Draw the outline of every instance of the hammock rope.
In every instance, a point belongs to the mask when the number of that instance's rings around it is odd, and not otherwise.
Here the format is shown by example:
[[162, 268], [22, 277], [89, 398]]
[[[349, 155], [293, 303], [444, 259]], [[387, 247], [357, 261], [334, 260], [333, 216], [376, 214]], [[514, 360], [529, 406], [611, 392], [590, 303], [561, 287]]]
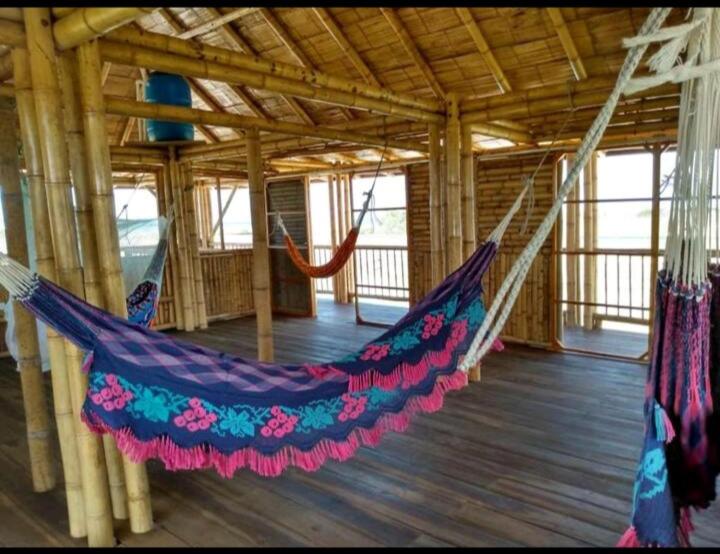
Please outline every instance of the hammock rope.
[[[574, 160], [552, 206], [528, 244], [515, 261], [497, 292], [487, 316], [475, 336], [461, 367], [465, 372], [475, 366], [491, 347], [508, 318], [531, 266], [538, 252], [547, 238], [562, 207], [563, 201], [577, 182], [580, 172], [599, 143], [622, 93], [641, 60], [649, 44], [644, 43], [632, 47], [627, 54], [614, 88], [604, 105], [590, 127], [576, 153]], [[640, 29], [640, 36], [654, 34], [666, 19], [672, 8], [654, 8]]]
[[324, 278], [331, 277], [338, 273], [345, 265], [354, 251], [359, 235], [360, 228], [364, 218], [369, 209], [371, 201], [387, 148], [386, 145], [381, 155], [370, 190], [366, 194], [361, 211], [355, 223], [341, 244], [333, 254], [330, 260], [322, 265], [313, 265], [306, 261], [302, 253], [293, 240], [282, 219], [282, 215], [278, 211], [276, 225], [282, 231], [285, 244], [288, 254], [295, 265], [303, 274], [313, 278]]

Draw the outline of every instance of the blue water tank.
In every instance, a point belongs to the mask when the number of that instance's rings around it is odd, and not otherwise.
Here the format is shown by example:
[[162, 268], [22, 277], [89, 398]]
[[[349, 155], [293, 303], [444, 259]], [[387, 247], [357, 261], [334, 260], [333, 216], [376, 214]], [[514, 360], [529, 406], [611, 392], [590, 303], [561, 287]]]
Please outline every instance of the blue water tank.
[[[188, 82], [183, 76], [159, 72], [151, 72], [145, 88], [145, 100], [150, 103], [168, 104], [186, 107], [192, 107], [191, 89]], [[154, 120], [148, 120], [146, 126], [148, 140], [152, 142], [193, 140], [194, 136], [193, 124]]]

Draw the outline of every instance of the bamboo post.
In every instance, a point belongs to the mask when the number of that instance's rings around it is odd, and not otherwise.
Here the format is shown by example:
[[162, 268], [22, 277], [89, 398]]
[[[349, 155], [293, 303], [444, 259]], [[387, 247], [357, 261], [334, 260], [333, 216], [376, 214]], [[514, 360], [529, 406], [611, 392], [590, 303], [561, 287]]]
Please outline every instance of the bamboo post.
[[660, 198], [661, 176], [661, 158], [664, 147], [660, 145], [655, 145], [652, 150], [652, 200], [651, 223], [651, 244], [650, 267], [650, 282], [649, 286], [650, 294], [648, 346], [648, 351], [652, 351], [655, 313], [656, 309], [655, 294], [655, 288], [659, 267], [658, 259], [659, 253], [659, 238]]
[[468, 259], [474, 252], [476, 248], [475, 201], [475, 191], [473, 169], [472, 134], [472, 127], [469, 125], [462, 125], [461, 130], [461, 171], [462, 193], [461, 197], [462, 209], [462, 229], [463, 251], [463, 260]]
[[592, 330], [594, 326], [594, 318], [595, 308], [592, 304], [596, 303], [596, 257], [588, 252], [593, 252], [596, 247], [596, 220], [595, 216], [596, 206], [595, 200], [596, 194], [597, 166], [597, 152], [594, 152], [584, 170], [584, 202], [583, 225], [584, 231], [583, 235], [584, 251], [584, 268], [583, 297], [585, 304], [583, 308], [583, 327], [587, 330]]
[[446, 141], [445, 148], [446, 153], [447, 195], [446, 228], [447, 273], [455, 271], [462, 264], [462, 244], [460, 166], [460, 126], [458, 104], [458, 97], [454, 92], [447, 95]]
[[177, 228], [177, 206], [174, 200], [170, 171], [169, 162], [163, 165], [162, 171], [158, 173], [159, 181], [159, 187], [163, 187], [167, 210], [170, 206], [174, 206], [175, 216], [175, 222], [170, 228], [168, 245], [169, 247], [169, 263], [171, 270], [171, 275], [173, 291], [173, 301], [177, 329], [185, 329], [183, 302], [180, 279], [180, 262], [178, 253], [179, 235]]
[[[81, 298], [84, 294], [74, 218], [70, 201], [70, 190], [69, 165], [64, 130], [60, 90], [57, 78], [57, 65], [50, 23], [50, 14], [48, 8], [25, 8], [24, 13], [33, 89], [45, 171], [45, 181], [53, 243], [60, 285]], [[70, 387], [78, 441], [78, 449], [85, 500], [88, 541], [89, 546], [112, 546], [114, 541], [108, 481], [101, 442], [79, 419], [81, 407], [87, 388], [87, 378], [81, 371], [83, 356], [77, 347], [65, 340]]]
[[[346, 237], [348, 232], [347, 217], [347, 213], [343, 191], [344, 185], [341, 174], [335, 174], [335, 181], [336, 203], [338, 222], [338, 246], [342, 243]], [[348, 303], [347, 273], [343, 270], [337, 273], [338, 278], [339, 302], [344, 303]]]
[[429, 193], [430, 215], [430, 226], [432, 286], [437, 286], [443, 279], [445, 275], [443, 247], [443, 237], [441, 191], [441, 179], [440, 172], [441, 158], [440, 127], [436, 124], [429, 124], [428, 128], [429, 146]]
[[[577, 223], [576, 210], [578, 195], [578, 187], [574, 187], [568, 195], [566, 206], [566, 250], [571, 253], [566, 255], [566, 276], [567, 300], [571, 302], [577, 302], [578, 298], [578, 258], [576, 254], [572, 254], [578, 249], [578, 244], [576, 240], [577, 232]], [[577, 304], [572, 303], [566, 306], [565, 324], [569, 327], [573, 327], [578, 324], [577, 311]], [[573, 156], [568, 154], [567, 159], [568, 168], [572, 163]]]
[[273, 361], [272, 308], [271, 304], [270, 281], [269, 252], [267, 240], [267, 217], [266, 196], [258, 129], [252, 128], [247, 131], [248, 172], [250, 195], [251, 220], [253, 235], [253, 262], [252, 269], [254, 300], [257, 324], [258, 359], [262, 361]]
[[[337, 236], [338, 236], [337, 222], [335, 202], [334, 181], [334, 177], [328, 174], [327, 178], [328, 186], [329, 208], [331, 242], [331, 256], [334, 256], [337, 250], [338, 244]], [[335, 303], [340, 303], [340, 287], [339, 283], [340, 279], [337, 273], [332, 276], [333, 295]]]
[[220, 233], [221, 245], [221, 249], [225, 251], [225, 242], [224, 229], [222, 209], [221, 186], [221, 180], [219, 176], [216, 179], [217, 207], [218, 205], [218, 225]]
[[170, 161], [168, 165], [168, 172], [172, 189], [172, 195], [175, 207], [175, 227], [177, 239], [177, 252], [179, 275], [180, 294], [183, 317], [183, 330], [192, 331], [195, 327], [193, 293], [194, 285], [191, 280], [190, 265], [188, 247], [183, 194], [175, 148], [170, 146]]
[[[91, 201], [89, 162], [86, 156], [82, 109], [80, 104], [78, 74], [75, 52], [67, 52], [58, 56], [58, 75], [63, 97], [64, 119], [71, 173], [75, 192], [75, 208], [83, 269], [83, 278], [86, 300], [94, 305], [105, 309], [106, 305], [101, 283], [96, 234]], [[102, 438], [108, 475], [113, 516], [117, 519], [127, 519], [127, 496], [121, 456], [111, 435], [105, 434]]]
[[[107, 306], [110, 312], [127, 318], [127, 308], [115, 214], [109, 146], [107, 140], [106, 118], [102, 93], [102, 66], [96, 40], [79, 45], [77, 49], [78, 74], [83, 112], [86, 152], [94, 186], [91, 192], [93, 216], [97, 235], [98, 258], [101, 278]], [[127, 499], [131, 530], [135, 533], [144, 533], [152, 528], [152, 516], [147, 475], [144, 464], [136, 464], [124, 456], [123, 461], [127, 491]]]
[[[347, 225], [348, 233], [354, 222], [353, 216], [352, 205], [350, 197], [352, 193], [352, 188], [351, 184], [352, 174], [343, 174], [344, 181], [343, 192], [346, 211]], [[345, 273], [345, 285], [348, 302], [351, 302], [352, 296], [354, 293], [354, 279], [353, 264], [347, 261], [342, 271]], [[355, 255], [353, 251], [351, 258]]]
[[[12, 52], [16, 98], [25, 162], [30, 194], [36, 252], [36, 261], [38, 273], [50, 281], [57, 281], [47, 202], [45, 192], [45, 180], [30, 72], [28, 52], [23, 48], [14, 48]], [[68, 509], [69, 531], [72, 537], [79, 538], [87, 535], [84, 500], [68, 375], [63, 340], [55, 331], [47, 327], [48, 351], [52, 369], [51, 374], [54, 412], [64, 477], [66, 502]]]
[[[17, 366], [20, 376], [23, 399], [32, 483], [34, 492], [44, 492], [52, 489], [56, 482], [52, 445], [50, 441], [50, 420], [44, 387], [37, 330], [35, 318], [16, 301], [12, 306], [15, 322], [15, 336], [18, 354]], [[13, 231], [6, 234], [7, 254], [25, 266], [29, 266], [27, 239], [18, 161], [14, 101], [3, 98], [0, 102], [0, 187], [2, 191], [2, 205], [5, 228]]]
[[204, 329], [208, 327], [206, 302], [205, 301], [204, 285], [199, 245], [197, 214], [195, 209], [196, 205], [194, 198], [194, 183], [191, 164], [183, 164], [183, 170], [187, 216], [190, 249], [192, 257], [196, 308], [196, 319], [199, 328]]
[[[563, 297], [563, 285], [562, 256], [559, 252], [561, 248], [562, 240], [562, 233], [564, 228], [563, 215], [562, 209], [558, 214], [554, 228], [552, 249], [551, 270], [551, 289], [552, 301], [550, 313], [550, 321], [551, 343], [554, 347], [559, 348], [563, 340], [563, 326], [562, 321], [563, 307], [561, 300]], [[560, 185], [562, 161], [556, 159], [553, 165], [552, 185], [553, 199], [557, 198], [557, 192]]]

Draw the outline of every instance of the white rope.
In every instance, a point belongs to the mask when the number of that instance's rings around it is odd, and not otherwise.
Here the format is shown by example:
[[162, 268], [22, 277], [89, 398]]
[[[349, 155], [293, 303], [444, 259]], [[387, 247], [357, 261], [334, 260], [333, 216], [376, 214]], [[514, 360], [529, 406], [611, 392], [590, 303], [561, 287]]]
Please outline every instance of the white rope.
[[37, 285], [37, 275], [33, 272], [5, 254], [0, 252], [0, 283], [10, 294], [14, 298], [21, 299], [31, 294]]
[[[573, 165], [569, 170], [565, 179], [550, 210], [523, 251], [516, 260], [497, 293], [491, 306], [460, 367], [463, 372], [476, 365], [489, 349], [507, 319], [533, 261], [549, 234], [565, 199], [574, 186], [582, 169], [600, 141], [624, 88], [639, 64], [648, 44], [641, 44], [632, 48], [628, 53], [621, 69], [615, 86], [603, 107], [586, 134], [576, 154]], [[648, 35], [657, 31], [670, 12], [672, 8], [654, 8], [644, 23], [639, 34]]]

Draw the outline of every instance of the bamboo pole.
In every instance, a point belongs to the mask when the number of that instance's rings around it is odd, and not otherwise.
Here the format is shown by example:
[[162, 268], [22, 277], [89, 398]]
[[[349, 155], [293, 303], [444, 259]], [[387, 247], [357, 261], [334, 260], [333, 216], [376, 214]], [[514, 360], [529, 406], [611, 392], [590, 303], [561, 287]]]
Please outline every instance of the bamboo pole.
[[[13, 48], [14, 82], [24, 157], [30, 193], [37, 268], [39, 274], [53, 282], [57, 280], [47, 202], [45, 192], [45, 180], [30, 73], [28, 53], [24, 48]], [[63, 340], [55, 331], [47, 327], [48, 351], [52, 369], [51, 374], [54, 412], [64, 477], [66, 502], [68, 509], [69, 531], [72, 537], [79, 538], [87, 535], [84, 500], [70, 390]]]
[[[223, 219], [222, 205], [221, 190], [221, 179], [218, 177], [216, 180], [217, 206], [218, 206], [218, 220], [217, 224], [220, 230], [221, 248], [223, 250], [225, 250], [225, 241]], [[213, 229], [213, 238], [214, 236], [214, 227]]]
[[661, 158], [664, 147], [660, 145], [655, 145], [652, 149], [652, 200], [651, 223], [651, 244], [650, 267], [650, 280], [649, 287], [650, 293], [649, 320], [650, 322], [648, 336], [648, 351], [652, 350], [655, 314], [656, 309], [655, 292], [656, 281], [658, 277], [659, 266], [658, 261], [660, 242], [659, 234], [661, 173]]
[[254, 300], [257, 324], [258, 359], [262, 361], [272, 361], [273, 357], [272, 313], [270, 283], [269, 251], [267, 240], [267, 214], [265, 186], [262, 169], [262, 161], [258, 130], [253, 128], [247, 131], [248, 165], [250, 196], [251, 219], [253, 234], [253, 263], [252, 267]]
[[[336, 203], [338, 222], [338, 245], [341, 244], [347, 235], [347, 212], [345, 206], [345, 200], [343, 192], [343, 183], [341, 173], [334, 176], [335, 183]], [[338, 280], [338, 297], [340, 303], [348, 303], [347, 274], [343, 271], [337, 272]]]
[[263, 131], [284, 133], [290, 135], [321, 138], [330, 140], [350, 142], [372, 146], [388, 147], [425, 153], [428, 146], [418, 142], [392, 140], [373, 135], [316, 126], [311, 126], [276, 120], [270, 120], [222, 112], [215, 112], [165, 104], [152, 104], [108, 96], [106, 100], [106, 108], [108, 113], [142, 118], [210, 125], [233, 128], [256, 128]]
[[180, 294], [183, 317], [183, 330], [192, 331], [195, 327], [195, 312], [193, 298], [194, 283], [192, 282], [189, 251], [187, 241], [186, 218], [181, 180], [178, 163], [175, 157], [175, 148], [170, 146], [170, 161], [168, 165], [168, 172], [172, 189], [172, 196], [175, 207], [175, 227], [177, 239], [177, 252], [179, 275]]
[[441, 158], [440, 127], [434, 123], [428, 126], [429, 132], [429, 185], [430, 225], [432, 287], [437, 286], [443, 279], [446, 273], [444, 266], [442, 215], [441, 194], [441, 179], [440, 172]]
[[[75, 194], [75, 211], [81, 250], [85, 296], [86, 300], [97, 307], [106, 308], [106, 303], [101, 282], [96, 235], [91, 198], [89, 167], [89, 161], [86, 156], [82, 109], [80, 103], [77, 65], [74, 52], [66, 52], [58, 57], [58, 76], [62, 92], [69, 159]], [[112, 508], [114, 519], [127, 519], [127, 495], [121, 457], [114, 440], [111, 435], [105, 434], [102, 438], [109, 483]]]
[[[52, 445], [50, 441], [50, 421], [44, 387], [37, 330], [35, 318], [15, 300], [12, 306], [15, 323], [15, 336], [18, 354], [17, 367], [20, 374], [32, 484], [34, 492], [44, 492], [54, 488], [56, 480]], [[25, 266], [29, 266], [28, 250], [17, 149], [14, 102], [3, 98], [0, 102], [0, 175], [3, 215], [5, 228], [13, 231], [6, 234], [7, 254]]]
[[[585, 202], [583, 212], [583, 240], [585, 252], [593, 252], [596, 247], [596, 224], [595, 213], [597, 204], [587, 200], [594, 200], [596, 196], [597, 162], [598, 153], [594, 152], [584, 170], [583, 194]], [[596, 303], [596, 256], [585, 254], [584, 259], [583, 300], [585, 304], [583, 308], [583, 327], [589, 331], [593, 329], [595, 308], [592, 304]]]
[[[335, 203], [334, 180], [334, 176], [328, 174], [327, 178], [328, 186], [329, 208], [331, 242], [331, 256], [335, 256], [338, 246], [338, 234], [336, 210]], [[333, 293], [334, 301], [340, 304], [340, 278], [338, 274], [332, 275]]]
[[53, 26], [53, 33], [56, 45], [59, 50], [69, 49], [96, 38], [106, 33], [153, 11], [156, 8], [136, 7], [84, 7], [75, 9], [74, 11], [58, 20]]
[[[78, 72], [85, 133], [85, 145], [94, 187], [91, 192], [93, 214], [97, 238], [98, 257], [101, 280], [109, 312], [127, 318], [127, 309], [118, 235], [116, 225], [110, 154], [107, 140], [106, 117], [103, 102], [101, 79], [102, 66], [96, 41], [82, 43], [77, 49]], [[135, 464], [124, 455], [123, 462], [127, 492], [127, 499], [131, 530], [135, 533], [145, 533], [153, 527], [148, 480], [144, 464]]]
[[447, 265], [448, 273], [455, 271], [462, 264], [462, 232], [461, 215], [462, 211], [461, 200], [460, 168], [461, 164], [460, 153], [460, 125], [458, 107], [458, 96], [454, 93], [449, 93], [447, 101], [446, 142], [445, 147], [446, 156], [447, 194], [446, 229]]
[[437, 113], [441, 112], [443, 108], [442, 104], [436, 100], [395, 92], [386, 88], [378, 87], [339, 77], [296, 65], [283, 63], [241, 53], [236, 50], [215, 47], [205, 43], [191, 43], [163, 34], [125, 27], [114, 31], [107, 36], [106, 40], [115, 44], [121, 43], [134, 46], [201, 60], [212, 60], [218, 63], [267, 75], [276, 75], [281, 78], [300, 82], [340, 92], [350, 93], [400, 106], [404, 106]]
[[[346, 212], [347, 230], [350, 231], [354, 221], [353, 217], [351, 196], [352, 192], [351, 180], [352, 174], [348, 173], [340, 176], [344, 178], [344, 185], [343, 190]], [[348, 302], [350, 303], [355, 292], [354, 287], [354, 279], [353, 266], [352, 262], [346, 262], [346, 263], [342, 270], [345, 272], [346, 290], [348, 298]], [[350, 256], [354, 256], [354, 251]]]
[[187, 217], [188, 225], [190, 248], [192, 257], [195, 291], [196, 315], [199, 329], [204, 329], [208, 327], [207, 310], [205, 299], [204, 285], [201, 261], [200, 257], [197, 214], [195, 207], [194, 194], [194, 184], [191, 164], [183, 164], [184, 181], [185, 185]]
[[[45, 169], [45, 180], [53, 243], [60, 285], [79, 297], [85, 297], [77, 243], [77, 235], [70, 200], [70, 189], [69, 166], [63, 121], [60, 91], [56, 73], [57, 66], [53, 40], [49, 25], [50, 17], [48, 8], [25, 8], [24, 13], [27, 32], [31, 74], [38, 125]], [[83, 356], [77, 347], [65, 340], [65, 348], [72, 401], [78, 439], [78, 448], [85, 500], [88, 540], [89, 546], [112, 546], [114, 541], [108, 482], [101, 442], [79, 419], [82, 404], [87, 388], [87, 377], [81, 370]]]
[[175, 201], [169, 162], [167, 162], [163, 167], [162, 171], [158, 173], [159, 181], [159, 187], [162, 186], [167, 207], [174, 206], [175, 216], [175, 222], [170, 229], [168, 245], [169, 245], [169, 259], [170, 263], [173, 292], [173, 300], [176, 324], [177, 329], [185, 329], [186, 327], [184, 316], [182, 287], [180, 277], [180, 262], [178, 250], [179, 240], [179, 233], [177, 229], [178, 206]]
[[[566, 276], [567, 298], [572, 304], [566, 305], [566, 313], [565, 322], [568, 327], [573, 327], [578, 325], [579, 321], [578, 313], [579, 291], [579, 267], [577, 254], [566, 254]], [[579, 247], [579, 231], [578, 227], [579, 205], [577, 201], [579, 197], [577, 186], [570, 191], [566, 205], [566, 249], [571, 252], [576, 252]], [[568, 168], [572, 163], [574, 156], [568, 154], [567, 159]]]
[[462, 224], [463, 258], [465, 260], [469, 258], [474, 252], [476, 248], [475, 201], [475, 190], [473, 169], [472, 134], [472, 128], [466, 124], [461, 127], [461, 174], [462, 192], [461, 196], [462, 210]]

